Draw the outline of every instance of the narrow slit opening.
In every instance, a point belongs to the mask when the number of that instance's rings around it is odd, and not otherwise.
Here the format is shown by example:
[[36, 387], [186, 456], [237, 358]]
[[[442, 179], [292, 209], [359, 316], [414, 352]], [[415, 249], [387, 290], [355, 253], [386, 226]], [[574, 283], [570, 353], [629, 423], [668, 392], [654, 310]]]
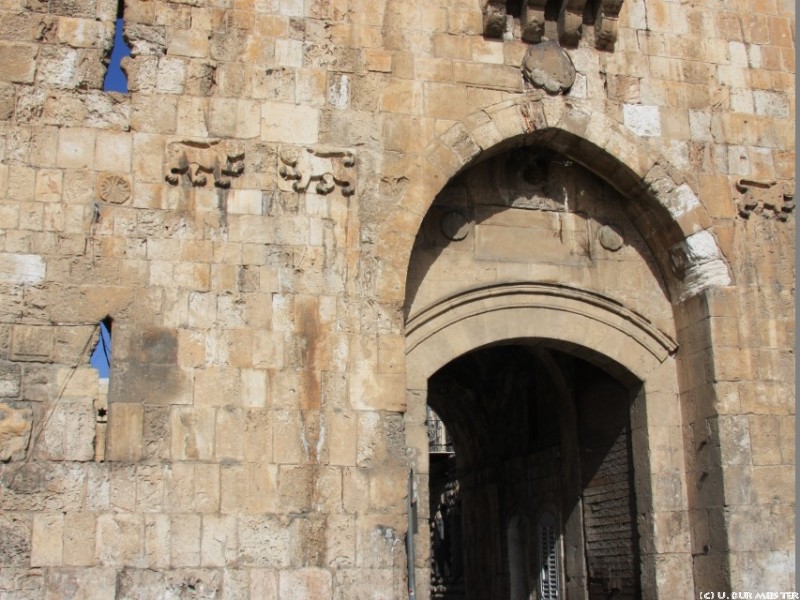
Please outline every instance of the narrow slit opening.
[[104, 91], [108, 91], [124, 93], [128, 93], [128, 86], [127, 77], [121, 66], [121, 60], [125, 57], [131, 55], [131, 50], [125, 41], [123, 32], [124, 28], [124, 0], [119, 0], [117, 7], [117, 15], [114, 40], [106, 75], [104, 79], [103, 87]]
[[110, 374], [111, 360], [111, 332], [113, 319], [109, 316], [107, 316], [99, 322], [99, 338], [90, 359], [90, 363], [98, 372], [101, 379], [108, 379]]

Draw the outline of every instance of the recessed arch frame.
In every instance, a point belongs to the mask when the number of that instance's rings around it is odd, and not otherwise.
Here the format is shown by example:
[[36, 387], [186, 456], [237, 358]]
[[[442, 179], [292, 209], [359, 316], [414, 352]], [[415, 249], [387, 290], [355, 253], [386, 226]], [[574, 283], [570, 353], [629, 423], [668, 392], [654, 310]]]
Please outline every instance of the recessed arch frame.
[[452, 178], [476, 163], [517, 147], [537, 145], [556, 151], [577, 162], [605, 180], [629, 200], [634, 224], [652, 249], [675, 303], [702, 293], [710, 288], [731, 284], [731, 272], [711, 228], [711, 220], [696, 191], [696, 183], [653, 149], [647, 141], [587, 103], [556, 97], [523, 95], [476, 111], [454, 124], [429, 144], [420, 154], [410, 158], [405, 170], [407, 181], [397, 203], [378, 234], [377, 254], [380, 258], [377, 282], [379, 295], [386, 300], [402, 303], [405, 298], [405, 280], [414, 240], [424, 217], [437, 195]]
[[634, 397], [631, 413], [631, 435], [634, 457], [634, 474], [639, 522], [642, 594], [644, 598], [690, 597], [694, 584], [691, 547], [688, 537], [677, 539], [664, 525], [689, 522], [689, 507], [685, 474], [677, 373], [674, 356], [678, 344], [645, 319], [617, 302], [601, 295], [561, 285], [520, 283], [495, 285], [468, 290], [446, 299], [412, 317], [407, 326], [406, 359], [409, 389], [406, 422], [406, 436], [414, 471], [422, 478], [428, 474], [425, 414], [428, 380], [439, 369], [467, 352], [492, 345], [509, 344], [539, 345], [576, 355], [604, 368], [630, 388]]

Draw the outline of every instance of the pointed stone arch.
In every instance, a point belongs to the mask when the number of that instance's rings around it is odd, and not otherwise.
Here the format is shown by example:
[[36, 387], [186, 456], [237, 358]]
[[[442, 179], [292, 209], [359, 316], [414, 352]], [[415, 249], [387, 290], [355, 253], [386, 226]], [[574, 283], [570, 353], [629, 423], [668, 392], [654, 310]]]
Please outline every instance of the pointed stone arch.
[[455, 176], [471, 165], [516, 147], [540, 145], [563, 154], [601, 177], [630, 200], [634, 223], [653, 250], [675, 303], [695, 296], [710, 288], [730, 284], [730, 270], [710, 227], [710, 217], [695, 191], [695, 183], [628, 129], [586, 104], [566, 102], [563, 98], [533, 97], [524, 95], [474, 112], [453, 125], [431, 143], [412, 161], [407, 170], [411, 175], [393, 214], [387, 221], [379, 237], [378, 254], [383, 260], [378, 276], [379, 294], [388, 300], [403, 302], [405, 278], [414, 240], [423, 218], [440, 190]]

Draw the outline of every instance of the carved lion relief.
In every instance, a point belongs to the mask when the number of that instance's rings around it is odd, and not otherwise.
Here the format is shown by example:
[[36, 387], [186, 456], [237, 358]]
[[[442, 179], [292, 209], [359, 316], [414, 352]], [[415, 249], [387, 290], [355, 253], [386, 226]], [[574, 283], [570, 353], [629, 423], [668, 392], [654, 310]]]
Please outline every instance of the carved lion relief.
[[741, 179], [736, 182], [736, 187], [742, 196], [739, 202], [739, 215], [747, 219], [753, 214], [757, 214], [763, 217], [786, 221], [794, 209], [794, 182], [760, 181]]
[[278, 154], [280, 162], [279, 173], [282, 180], [286, 182], [291, 182], [291, 189], [296, 192], [306, 192], [311, 184], [315, 181], [314, 193], [325, 195], [330, 193], [338, 186], [344, 196], [351, 196], [355, 191], [355, 156], [353, 152], [346, 149], [330, 148], [299, 148], [292, 146], [282, 146]]
[[240, 177], [244, 170], [244, 151], [241, 145], [235, 142], [226, 140], [198, 141], [184, 140], [170, 143], [167, 148], [166, 181], [173, 185], [178, 185], [184, 176], [193, 187], [203, 187], [210, 183], [219, 188], [230, 188], [232, 178]]

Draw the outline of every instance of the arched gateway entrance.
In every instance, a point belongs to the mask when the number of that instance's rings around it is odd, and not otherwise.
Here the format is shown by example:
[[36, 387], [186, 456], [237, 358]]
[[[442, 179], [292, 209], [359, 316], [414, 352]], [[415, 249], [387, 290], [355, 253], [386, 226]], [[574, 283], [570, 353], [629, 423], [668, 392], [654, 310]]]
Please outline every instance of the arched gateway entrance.
[[[668, 419], [658, 424], [648, 422], [647, 390], [657, 403], [670, 397], [663, 391], [674, 384], [673, 342], [639, 316], [601, 297], [565, 287], [542, 284], [510, 284], [483, 288], [454, 297], [436, 310], [425, 311], [409, 323], [409, 371], [420, 374], [412, 382], [412, 414], [424, 413], [426, 403], [445, 421], [454, 442], [456, 469], [429, 482], [436, 496], [430, 504], [434, 512], [425, 511], [421, 498], [419, 531], [426, 531], [429, 521], [444, 520], [452, 533], [446, 551], [463, 553], [444, 560], [455, 564], [456, 578], [447, 578], [431, 595], [435, 598], [636, 598], [642, 594], [643, 569], [653, 568], [653, 532], [646, 521], [661, 519], [650, 502], [653, 494], [652, 477], [669, 476], [683, 498], [674, 468], [655, 474], [641, 458], [656, 452], [681, 457], [680, 438], [663, 439], [659, 429], [680, 418], [677, 404], [658, 406], [656, 419]], [[458, 498], [446, 498], [457, 510], [461, 530], [453, 532], [452, 514], [435, 514], [440, 492], [457, 480]], [[418, 457], [419, 478], [442, 467], [438, 456]], [[609, 345], [607, 356], [590, 349], [603, 340]], [[552, 573], [557, 577], [549, 595], [543, 591]], [[547, 535], [554, 535], [553, 555], [547, 553]], [[444, 561], [433, 552], [431, 568]], [[637, 525], [637, 516], [645, 518], [644, 529]]]
[[[408, 401], [406, 431], [418, 495], [416, 558], [417, 598], [569, 599], [691, 597], [693, 593], [689, 500], [686, 485], [676, 354], [679, 336], [674, 306], [696, 272], [712, 281], [720, 269], [696, 269], [688, 252], [679, 277], [663, 270], [678, 253], [665, 257], [664, 244], [672, 244], [681, 227], [659, 231], [649, 228], [664, 215], [644, 215], [641, 207], [582, 166], [542, 142], [510, 149], [461, 171], [437, 195], [419, 229], [409, 263], [405, 303]], [[442, 419], [453, 441], [454, 458], [429, 455], [428, 423], [434, 414]], [[711, 251], [706, 256], [719, 263], [719, 255]]]

